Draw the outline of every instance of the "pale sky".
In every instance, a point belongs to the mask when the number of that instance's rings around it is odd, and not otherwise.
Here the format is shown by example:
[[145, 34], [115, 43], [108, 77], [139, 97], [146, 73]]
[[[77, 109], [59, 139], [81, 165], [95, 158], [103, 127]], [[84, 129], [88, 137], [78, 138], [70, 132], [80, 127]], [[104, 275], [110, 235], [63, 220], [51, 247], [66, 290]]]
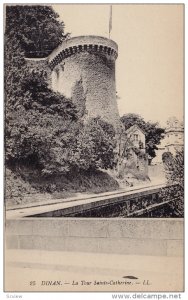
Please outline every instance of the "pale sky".
[[[112, 14], [112, 27], [111, 38], [118, 44], [119, 50], [118, 57], [116, 63], [116, 89], [120, 98], [118, 101], [118, 106], [120, 115], [127, 113], [137, 113], [144, 117], [146, 121], [150, 120], [155, 121], [159, 121], [161, 125], [165, 125], [167, 119], [172, 116], [176, 116], [179, 120], [183, 120], [183, 103], [184, 99], [183, 74], [183, 5], [153, 5], [141, 4], [137, 5], [129, 4], [121, 4], [117, 5], [113, 5]], [[109, 18], [110, 6], [106, 5], [77, 4], [73, 5], [58, 4], [52, 6], [59, 14], [61, 19], [65, 24], [65, 32], [71, 32], [71, 37], [82, 35], [98, 35], [108, 37]]]

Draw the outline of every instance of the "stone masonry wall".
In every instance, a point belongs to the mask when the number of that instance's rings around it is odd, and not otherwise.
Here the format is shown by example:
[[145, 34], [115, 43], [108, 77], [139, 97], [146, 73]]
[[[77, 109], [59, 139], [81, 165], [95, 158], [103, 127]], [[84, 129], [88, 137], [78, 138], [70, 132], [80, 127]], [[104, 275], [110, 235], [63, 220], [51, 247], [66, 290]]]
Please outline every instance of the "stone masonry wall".
[[68, 40], [61, 45], [56, 49], [52, 53], [48, 58], [49, 64], [52, 70], [52, 88], [68, 97], [72, 97], [72, 91], [77, 81], [82, 80], [86, 101], [86, 112], [89, 118], [100, 116], [106, 121], [112, 124], [116, 129], [120, 123], [116, 97], [115, 72], [115, 61], [117, 57], [117, 46], [115, 42], [105, 38], [95, 36], [87, 36], [83, 37], [79, 37]]
[[82, 80], [83, 87], [86, 99], [86, 110], [88, 114], [88, 117], [93, 117], [100, 116], [106, 121], [113, 124], [116, 127], [119, 120], [119, 115], [116, 100], [115, 75], [115, 61], [109, 61], [104, 57], [99, 56], [101, 55], [84, 52], [81, 53], [78, 53], [65, 59], [52, 73], [52, 88], [68, 97], [72, 97], [72, 91], [77, 81]]
[[183, 219], [159, 219], [147, 218], [143, 219], [135, 218], [131, 219], [123, 218], [100, 218], [96, 219], [88, 218], [23, 218], [19, 219], [12, 219], [6, 220], [6, 245], [7, 249], [34, 249], [52, 251], [71, 251], [107, 253], [116, 254], [162, 256], [183, 256], [183, 228], [184, 224]]

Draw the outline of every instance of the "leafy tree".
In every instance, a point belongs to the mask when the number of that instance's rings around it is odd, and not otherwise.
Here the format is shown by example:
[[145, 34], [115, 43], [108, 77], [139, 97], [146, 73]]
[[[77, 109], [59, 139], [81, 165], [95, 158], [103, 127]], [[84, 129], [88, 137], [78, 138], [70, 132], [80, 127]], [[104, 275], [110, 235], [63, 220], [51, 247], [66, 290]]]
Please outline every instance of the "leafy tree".
[[64, 34], [64, 23], [59, 21], [58, 18], [59, 17], [50, 6], [36, 5], [6, 5], [6, 29], [5, 34], [11, 38], [13, 37], [17, 40], [21, 47], [27, 57], [45, 57], [49, 55], [61, 42], [69, 36], [68, 34]]
[[31, 72], [22, 82], [22, 93], [30, 96], [27, 97], [22, 97], [19, 109], [15, 111], [7, 129], [7, 137], [6, 152], [8, 162], [19, 164], [25, 163], [26, 161], [28, 165], [30, 160], [33, 165], [33, 161], [38, 164], [45, 174], [50, 170], [67, 170], [66, 161], [68, 146], [71, 148], [72, 141], [74, 138], [75, 131], [79, 125], [77, 113], [75, 106], [70, 99], [66, 99], [63, 95], [56, 93], [49, 89], [46, 83], [37, 72]]
[[21, 118], [26, 117], [28, 108], [37, 103], [33, 103], [34, 89], [31, 92], [32, 84], [34, 87], [34, 82], [30, 79], [30, 89], [27, 90], [26, 85], [26, 79], [28, 76], [29, 71], [25, 61], [25, 55], [27, 56], [29, 50], [33, 54], [30, 56], [41, 57], [45, 56], [66, 37], [63, 33], [64, 25], [57, 20], [58, 15], [53, 11], [51, 7], [45, 6], [14, 6], [6, 5], [6, 12], [5, 43], [5, 85], [6, 117], [5, 125], [6, 143], [6, 158], [7, 162], [18, 158], [21, 154], [18, 150], [20, 138], [24, 130], [22, 122], [20, 122]]
[[169, 152], [164, 153], [163, 158], [164, 168], [165, 166], [166, 177], [169, 185], [168, 189], [166, 189], [162, 190], [161, 194], [165, 201], [169, 200], [170, 201], [169, 206], [173, 213], [176, 217], [183, 217], [184, 215], [184, 153], [182, 149], [181, 151], [177, 151], [176, 155], [174, 156], [170, 153], [169, 155]]
[[126, 114], [121, 117], [121, 122], [123, 123], [124, 127], [125, 131], [126, 130], [132, 126], [136, 124], [143, 130], [145, 130], [145, 125], [146, 123], [142, 117], [138, 115], [133, 113], [128, 113], [130, 114]]
[[82, 129], [76, 139], [77, 144], [71, 162], [76, 169], [87, 170], [96, 170], [100, 168], [104, 169], [113, 168], [114, 164], [113, 165], [114, 159], [114, 151], [116, 144], [115, 135], [115, 131], [112, 125], [104, 121], [99, 117], [95, 117], [97, 118], [90, 119], [85, 123]]
[[21, 82], [25, 77], [28, 71], [25, 62], [24, 58], [24, 54], [17, 39], [12, 35], [5, 37], [5, 111], [6, 115], [5, 122], [5, 133], [6, 139], [5, 143], [6, 151], [6, 162], [11, 161], [14, 155], [13, 154], [14, 148], [18, 143], [18, 138], [21, 133], [22, 129], [22, 125], [20, 124], [20, 120], [22, 115], [23, 109], [23, 103], [31, 103], [31, 96], [29, 92], [23, 93]]
[[164, 166], [167, 173], [166, 174], [168, 181], [169, 184], [176, 183], [178, 183], [183, 189], [184, 185], [184, 153], [182, 149], [181, 151], [177, 151], [175, 156], [173, 156], [171, 152], [165, 152], [162, 157]]
[[171, 152], [164, 152], [162, 155], [162, 160], [164, 165], [166, 169], [166, 170], [171, 171], [173, 164], [172, 165], [173, 160], [173, 156]]
[[136, 114], [130, 114], [132, 113], [124, 115], [121, 118], [121, 120], [124, 126], [125, 131], [126, 130], [132, 126], [136, 124], [145, 132], [146, 136], [145, 135], [146, 141], [146, 151], [150, 157], [149, 162], [150, 164], [151, 162], [151, 161], [156, 155], [155, 150], [157, 150], [158, 149], [157, 144], [158, 146], [160, 142], [163, 137], [164, 131], [164, 129], [160, 127], [158, 123], [156, 122], [147, 122], [140, 116]]
[[[78, 118], [75, 106], [70, 99], [66, 99], [65, 97], [50, 90], [45, 81], [46, 74], [38, 70], [31, 72], [28, 68], [25, 62], [26, 45], [22, 42], [29, 35], [35, 45], [35, 36], [30, 35], [35, 28], [31, 27], [37, 25], [41, 29], [44, 24], [55, 24], [62, 30], [62, 24], [58, 25], [54, 12], [50, 7], [38, 6], [7, 6], [6, 11], [5, 54], [5, 85], [6, 117], [5, 131], [6, 139], [6, 162], [10, 167], [17, 164], [30, 163], [38, 165], [44, 173], [50, 170], [50, 160], [55, 165], [58, 161], [57, 157], [51, 160], [51, 157], [56, 155], [53, 152], [57, 144], [62, 142], [58, 139], [64, 138], [64, 144], [67, 145], [68, 141], [72, 139], [71, 131], [75, 133], [72, 127], [79, 126], [79, 122], [75, 125]], [[64, 35], [58, 31], [57, 36], [56, 45]], [[30, 24], [29, 20], [33, 13], [36, 23]], [[49, 33], [49, 45], [53, 45], [51, 36]], [[66, 129], [69, 133], [65, 134]], [[50, 141], [52, 146], [50, 149]]]
[[123, 178], [124, 169], [124, 165], [123, 163], [125, 158], [129, 157], [128, 156], [129, 151], [134, 148], [134, 146], [130, 138], [128, 138], [123, 127], [123, 125], [119, 130], [117, 139], [117, 143], [115, 159], [115, 168], [117, 172], [117, 177], [119, 178]]

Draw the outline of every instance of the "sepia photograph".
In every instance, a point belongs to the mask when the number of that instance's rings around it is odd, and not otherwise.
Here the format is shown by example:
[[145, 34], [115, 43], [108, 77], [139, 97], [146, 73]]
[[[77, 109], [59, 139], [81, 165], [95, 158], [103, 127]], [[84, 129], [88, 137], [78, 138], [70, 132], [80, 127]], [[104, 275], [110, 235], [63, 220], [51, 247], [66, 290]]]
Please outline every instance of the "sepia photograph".
[[184, 265], [184, 4], [49, 4], [26, 4], [4, 4], [4, 137], [5, 141], [4, 160], [4, 292], [185, 292]]

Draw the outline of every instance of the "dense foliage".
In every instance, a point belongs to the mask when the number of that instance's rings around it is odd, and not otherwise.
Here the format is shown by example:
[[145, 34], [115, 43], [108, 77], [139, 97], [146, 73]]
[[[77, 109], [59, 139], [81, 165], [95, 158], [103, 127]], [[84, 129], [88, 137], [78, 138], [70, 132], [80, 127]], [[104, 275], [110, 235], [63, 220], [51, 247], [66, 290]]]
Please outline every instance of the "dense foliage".
[[59, 17], [50, 6], [40, 5], [18, 5], [12, 6], [6, 5], [6, 36], [10, 38], [14, 38], [20, 45], [26, 57], [45, 57], [49, 55], [64, 39], [68, 37], [68, 34], [64, 34], [64, 23], [59, 21], [58, 18]]
[[115, 135], [115, 131], [112, 125], [108, 124], [98, 117], [98, 118], [89, 119], [85, 124], [80, 132], [76, 138], [76, 147], [73, 155], [71, 161], [75, 167], [84, 170], [94, 169], [93, 170], [100, 168], [104, 169], [113, 168], [114, 164], [113, 165], [114, 159], [114, 149], [116, 145]]
[[121, 118], [121, 120], [124, 126], [125, 131], [126, 130], [132, 126], [136, 124], [137, 125], [145, 132], [146, 144], [146, 152], [148, 153], [149, 157], [149, 164], [156, 155], [155, 150], [159, 149], [158, 148], [157, 145], [159, 145], [162, 138], [163, 138], [164, 130], [165, 129], [161, 128], [157, 122], [147, 122], [140, 116], [136, 114], [130, 114], [132, 113], [124, 115]]
[[[43, 6], [13, 6], [7, 8], [7, 24], [5, 40], [5, 81], [6, 103], [6, 162], [9, 167], [15, 170], [17, 169], [31, 166], [39, 171], [41, 176], [45, 177], [83, 171], [112, 168], [112, 164], [115, 144], [115, 132], [112, 126], [101, 120], [100, 118], [90, 119], [85, 119], [85, 97], [81, 79], [77, 82], [73, 88], [72, 99], [68, 99], [62, 95], [51, 90], [48, 85], [46, 80], [47, 76], [45, 69], [30, 69], [27, 64], [24, 58], [27, 49], [32, 49], [35, 51], [34, 45], [45, 52], [47, 40], [51, 48], [55, 45], [52, 38], [54, 36], [51, 32], [46, 32], [43, 42], [36, 40], [36, 35], [32, 35], [33, 29], [36, 33], [38, 26], [42, 31], [42, 27], [51, 28], [52, 24], [56, 24], [59, 29], [53, 28], [53, 33], [57, 33], [56, 46], [63, 36], [63, 27], [62, 23], [57, 23], [56, 16], [51, 8]], [[29, 20], [33, 20], [31, 25]]]
[[174, 200], [169, 203], [170, 208], [173, 212], [175, 216], [179, 217], [183, 217], [184, 215], [184, 154], [183, 150], [181, 151], [177, 151], [176, 155], [174, 156], [169, 152], [165, 152], [163, 155], [163, 161], [168, 182], [169, 185], [171, 185], [168, 190], [164, 191], [162, 191], [162, 195], [165, 200], [165, 201], [172, 200]]
[[173, 160], [173, 156], [171, 152], [164, 152], [162, 155], [162, 160], [166, 170], [169, 169], [171, 169]]

